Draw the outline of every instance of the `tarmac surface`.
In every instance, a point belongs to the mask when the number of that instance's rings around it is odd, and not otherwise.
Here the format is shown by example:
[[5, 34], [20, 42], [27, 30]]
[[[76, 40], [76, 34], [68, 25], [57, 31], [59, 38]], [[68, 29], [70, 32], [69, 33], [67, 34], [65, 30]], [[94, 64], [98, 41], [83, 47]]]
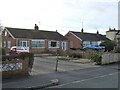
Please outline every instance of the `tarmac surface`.
[[[48, 88], [118, 88], [119, 86], [119, 75], [118, 64], [113, 64], [101, 66], [88, 65], [88, 64], [84, 66], [85, 65], [81, 66], [83, 65], [79, 63], [77, 63], [62, 61], [59, 62], [59, 67], [57, 72], [56, 72], [54, 67], [55, 63], [54, 60], [50, 60], [42, 58], [35, 58], [35, 60], [36, 60], [34, 64], [33, 69], [34, 70], [36, 69], [35, 73], [32, 72], [31, 76], [26, 77], [22, 77], [16, 78], [18, 77], [8, 79], [4, 79], [2, 83], [3, 90], [6, 88], [26, 88], [35, 88], [39, 89]], [[54, 81], [56, 82], [53, 82]]]

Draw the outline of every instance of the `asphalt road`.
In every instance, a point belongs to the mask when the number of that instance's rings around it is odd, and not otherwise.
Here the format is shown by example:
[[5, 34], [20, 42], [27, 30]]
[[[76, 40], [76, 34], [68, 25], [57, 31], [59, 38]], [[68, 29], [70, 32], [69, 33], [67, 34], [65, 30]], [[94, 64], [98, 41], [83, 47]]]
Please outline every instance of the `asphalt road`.
[[[119, 86], [118, 83], [118, 64], [113, 64], [100, 67], [102, 66], [95, 66], [93, 65], [76, 63], [63, 61], [59, 61], [58, 69], [58, 73], [54, 75], [54, 74], [51, 76], [58, 79], [59, 79], [60, 83], [61, 84], [55, 87], [51, 87], [54, 88], [117, 88]], [[35, 60], [36, 60], [34, 64], [34, 68], [33, 72], [36, 68], [36, 72], [37, 70], [40, 72], [36, 73], [37, 74], [50, 74], [54, 73], [55, 72], [55, 68], [56, 60], [47, 59], [38, 57], [36, 57]], [[35, 74], [35, 72], [33, 73]]]
[[97, 68], [88, 68], [81, 70], [75, 70], [67, 72], [67, 74], [61, 78], [60, 76], [60, 79], [61, 83], [57, 86], [51, 87], [52, 88], [118, 88], [120, 86], [119, 83], [120, 73], [118, 73], [118, 65], [116, 64], [112, 65], [110, 65]]
[[41, 85], [41, 84], [54, 79], [58, 79], [59, 81], [59, 85], [53, 87], [49, 87], [49, 89], [54, 88], [118, 88], [120, 86], [119, 83], [118, 65], [119, 64], [113, 64], [102, 66], [96, 66], [86, 65], [82, 65], [78, 63], [69, 62], [61, 61], [59, 62], [58, 71], [59, 72], [55, 72], [55, 65], [56, 61], [55, 60], [47, 59], [36, 57], [35, 60], [32, 73], [33, 73], [32, 76], [26, 78], [26, 77], [24, 78], [4, 80], [2, 86], [5, 88], [19, 88], [23, 87], [22, 88], [26, 87], [35, 86]]
[[[46, 74], [50, 73], [54, 73], [56, 68], [56, 60], [54, 59], [49, 58], [51, 59], [48, 58], [36, 57], [35, 56], [34, 61], [33, 68], [31, 74], [32, 75]], [[59, 60], [58, 64], [58, 68], [57, 69], [59, 72], [68, 71], [82, 69], [92, 67], [99, 67], [99, 66], [91, 64], [93, 63], [83, 64], [71, 62], [60, 60]]]

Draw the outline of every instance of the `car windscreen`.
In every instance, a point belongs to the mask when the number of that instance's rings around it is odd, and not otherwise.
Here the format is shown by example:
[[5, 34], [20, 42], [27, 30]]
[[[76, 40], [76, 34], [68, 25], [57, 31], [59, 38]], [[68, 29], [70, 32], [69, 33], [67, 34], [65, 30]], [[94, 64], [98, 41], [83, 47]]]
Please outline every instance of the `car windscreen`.
[[25, 48], [21, 47], [17, 47], [16, 50], [25, 50]]

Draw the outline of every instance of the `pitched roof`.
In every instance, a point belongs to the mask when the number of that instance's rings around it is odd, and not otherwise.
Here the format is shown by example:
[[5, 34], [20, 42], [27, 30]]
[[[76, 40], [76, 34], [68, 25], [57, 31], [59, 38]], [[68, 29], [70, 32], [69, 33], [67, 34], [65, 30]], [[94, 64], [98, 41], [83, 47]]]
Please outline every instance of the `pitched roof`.
[[64, 36], [59, 33], [55, 31], [47, 31], [41, 30], [27, 29], [14, 28], [6, 27], [7, 30], [16, 38], [20, 38], [33, 39], [43, 39], [56, 40], [67, 40]]
[[99, 34], [89, 33], [79, 32], [69, 31], [71, 32], [84, 41], [101, 41], [104, 40], [102, 41], [110, 40], [104, 35]]

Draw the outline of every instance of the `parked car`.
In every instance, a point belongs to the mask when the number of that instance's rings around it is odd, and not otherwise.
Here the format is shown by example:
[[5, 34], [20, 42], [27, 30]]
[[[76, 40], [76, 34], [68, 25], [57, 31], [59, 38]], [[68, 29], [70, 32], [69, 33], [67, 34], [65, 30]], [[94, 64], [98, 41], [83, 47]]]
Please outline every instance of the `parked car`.
[[89, 45], [82, 48], [84, 49], [88, 49], [99, 50], [105, 50], [105, 47], [104, 46], [94, 45]]
[[25, 53], [29, 53], [29, 49], [26, 47], [14, 46], [12, 46], [9, 53], [12, 54], [18, 54]]

